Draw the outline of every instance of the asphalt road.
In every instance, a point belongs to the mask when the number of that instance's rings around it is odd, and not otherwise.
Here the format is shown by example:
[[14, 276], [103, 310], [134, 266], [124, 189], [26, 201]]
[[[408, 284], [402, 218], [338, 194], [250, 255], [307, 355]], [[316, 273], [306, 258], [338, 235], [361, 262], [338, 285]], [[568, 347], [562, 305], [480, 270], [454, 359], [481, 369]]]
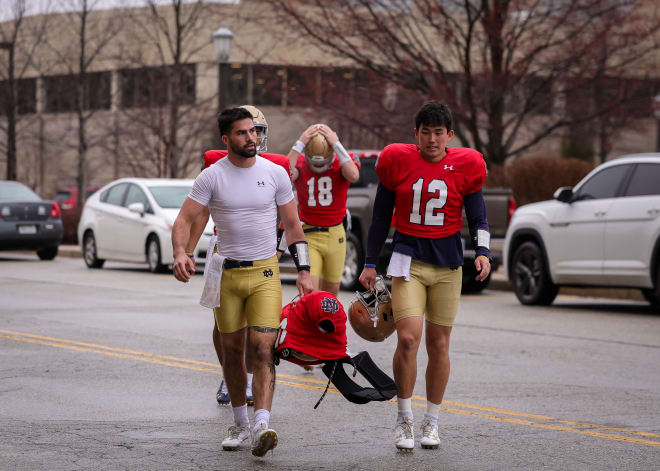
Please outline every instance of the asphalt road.
[[[604, 470], [656, 470], [660, 468], [660, 318], [643, 302], [560, 296], [551, 308], [522, 307], [511, 292], [489, 291], [462, 299], [452, 339], [452, 372], [440, 421], [440, 450], [415, 449], [414, 453], [398, 453], [392, 444], [395, 403], [350, 404], [332, 390], [317, 409], [312, 409], [325, 387], [326, 379], [319, 369], [310, 374], [285, 361], [278, 369], [278, 381], [271, 423], [281, 438], [276, 450], [264, 458], [254, 458], [249, 451], [223, 452], [220, 443], [232, 418], [231, 410], [214, 402], [220, 375], [211, 343], [212, 313], [197, 304], [203, 278], [196, 275], [189, 284], [177, 283], [171, 275], [151, 275], [144, 267], [111, 263], [101, 270], [88, 270], [80, 259], [59, 258], [52, 262], [40, 262], [32, 255], [0, 253], [0, 470], [140, 469], [381, 470]], [[371, 344], [354, 335], [349, 326], [349, 345], [352, 351], [367, 349], [376, 362], [390, 375], [395, 336], [380, 344]], [[417, 436], [425, 405], [423, 350], [418, 359], [419, 374], [413, 401]], [[295, 295], [295, 287], [285, 283], [283, 297], [286, 303]], [[347, 306], [352, 293], [342, 292], [339, 299]]]

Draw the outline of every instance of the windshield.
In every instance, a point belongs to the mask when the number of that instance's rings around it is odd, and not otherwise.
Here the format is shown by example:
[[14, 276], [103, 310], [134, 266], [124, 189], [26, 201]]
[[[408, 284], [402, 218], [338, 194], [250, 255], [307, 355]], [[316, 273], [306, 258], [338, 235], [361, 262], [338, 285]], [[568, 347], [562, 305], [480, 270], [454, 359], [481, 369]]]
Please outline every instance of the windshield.
[[190, 192], [193, 186], [150, 186], [149, 189], [157, 203], [161, 208], [168, 209], [179, 209]]
[[31, 202], [42, 201], [42, 199], [35, 193], [27, 187], [21, 184], [11, 183], [0, 184], [0, 202], [12, 202], [10, 201]]

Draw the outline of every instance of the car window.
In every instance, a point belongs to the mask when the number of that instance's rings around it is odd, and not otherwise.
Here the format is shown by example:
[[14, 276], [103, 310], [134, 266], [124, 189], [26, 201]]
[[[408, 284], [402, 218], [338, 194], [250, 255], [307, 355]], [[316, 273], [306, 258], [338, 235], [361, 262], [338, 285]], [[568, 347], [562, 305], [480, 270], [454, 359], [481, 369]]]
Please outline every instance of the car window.
[[146, 212], [150, 212], [151, 208], [150, 207], [149, 201], [145, 193], [135, 184], [130, 184], [123, 206], [127, 207], [131, 204], [136, 203], [143, 203]]
[[578, 189], [575, 200], [611, 198], [616, 196], [619, 187], [623, 179], [631, 166], [629, 165], [616, 165], [618, 166], [609, 167], [602, 170], [595, 174]]
[[128, 183], [120, 183], [104, 191], [101, 197], [101, 201], [110, 204], [117, 205], [121, 205], [123, 201], [124, 194], [125, 194]]
[[157, 204], [162, 208], [177, 209], [181, 208], [184, 201], [192, 189], [192, 186], [148, 186], [149, 189]]
[[85, 193], [85, 199], [87, 199], [98, 190], [96, 189], [89, 190], [88, 188]]
[[0, 202], [27, 202], [42, 201], [42, 199], [34, 192], [26, 186], [19, 183], [11, 182], [0, 182]]
[[376, 158], [365, 158], [361, 160], [361, 168], [359, 174], [359, 179], [349, 185], [354, 188], [363, 188], [378, 184], [379, 180], [375, 167], [376, 162]]
[[54, 200], [59, 203], [59, 202], [68, 200], [71, 196], [71, 192], [69, 191], [58, 191], [55, 196]]
[[638, 164], [632, 176], [625, 195], [630, 196], [660, 195], [660, 164], [642, 163], [643, 164]]

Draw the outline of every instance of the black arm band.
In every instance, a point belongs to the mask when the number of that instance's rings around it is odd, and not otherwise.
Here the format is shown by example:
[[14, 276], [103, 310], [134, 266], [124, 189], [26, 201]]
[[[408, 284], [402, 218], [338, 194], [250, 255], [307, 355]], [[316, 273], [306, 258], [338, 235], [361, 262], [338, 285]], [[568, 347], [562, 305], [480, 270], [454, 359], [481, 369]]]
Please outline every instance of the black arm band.
[[284, 243], [286, 241], [283, 236], [284, 234], [284, 229], [278, 227], [277, 232], [277, 251], [283, 253], [285, 252], [286, 248], [285, 244], [282, 243], [284, 239]]
[[291, 255], [298, 271], [306, 270], [309, 271], [310, 269], [310, 262], [308, 245], [306, 241], [299, 241], [289, 245], [288, 249]]

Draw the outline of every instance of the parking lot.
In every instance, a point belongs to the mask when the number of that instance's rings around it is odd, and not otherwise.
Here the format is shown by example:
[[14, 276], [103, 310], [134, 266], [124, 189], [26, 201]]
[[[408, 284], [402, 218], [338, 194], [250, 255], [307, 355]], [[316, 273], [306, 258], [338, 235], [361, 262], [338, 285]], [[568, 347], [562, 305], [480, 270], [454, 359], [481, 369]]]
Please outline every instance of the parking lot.
[[[220, 442], [232, 417], [230, 409], [217, 406], [214, 396], [220, 373], [211, 347], [211, 313], [197, 304], [203, 278], [199, 275], [185, 286], [167, 274], [153, 275], [143, 266], [110, 263], [102, 270], [88, 270], [80, 259], [61, 257], [52, 262], [40, 262], [32, 255], [4, 253], [0, 259], [2, 314], [0, 318], [1, 383], [0, 422], [0, 454], [4, 469], [279, 469], [576, 469], [656, 469], [660, 456], [660, 319], [644, 302], [560, 295], [551, 307], [530, 308], [520, 305], [511, 292], [491, 290], [463, 298], [452, 338], [452, 372], [440, 421], [441, 448], [437, 451], [417, 449], [411, 454], [397, 453], [391, 440], [396, 407], [394, 403], [349, 404], [332, 389], [317, 410], [312, 409], [328, 381], [319, 369], [310, 374], [287, 362], [279, 367], [272, 423], [280, 435], [280, 443], [273, 454], [258, 460], [247, 451], [222, 452]], [[354, 335], [349, 326], [349, 346], [353, 352], [367, 349], [378, 365], [390, 374], [394, 337], [373, 345]], [[425, 406], [423, 373], [418, 375], [413, 408], [419, 424]], [[294, 296], [295, 286], [283, 285], [285, 303]], [[343, 291], [338, 298], [347, 306], [353, 295]], [[424, 372], [420, 354], [419, 371]]]

